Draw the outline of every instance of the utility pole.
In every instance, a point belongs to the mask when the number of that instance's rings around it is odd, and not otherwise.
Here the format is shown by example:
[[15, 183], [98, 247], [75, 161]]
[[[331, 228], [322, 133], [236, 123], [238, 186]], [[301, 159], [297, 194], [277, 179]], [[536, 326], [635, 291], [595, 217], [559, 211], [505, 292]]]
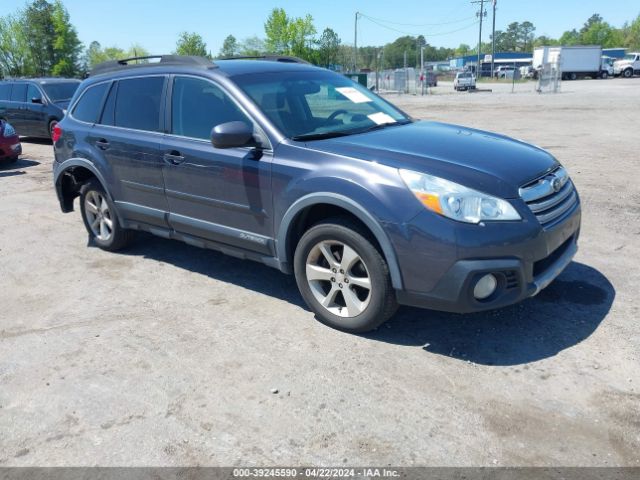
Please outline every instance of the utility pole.
[[404, 88], [405, 92], [403, 93], [408, 93], [408, 78], [407, 59], [407, 50], [404, 50], [404, 70], [405, 86]]
[[481, 67], [481, 60], [480, 62], [481, 54], [482, 27], [483, 17], [486, 16], [486, 12], [484, 9], [484, 0], [476, 0], [471, 2], [473, 4], [480, 4], [480, 10], [476, 14], [479, 18], [479, 35], [478, 46], [477, 59], [476, 74], [476, 78], [480, 79]]
[[496, 10], [496, 6], [497, 0], [493, 0], [493, 4], [492, 27], [492, 48], [491, 71], [491, 77], [493, 80], [494, 74], [495, 51], [495, 32]]
[[357, 42], [358, 22], [359, 12], [355, 12], [355, 18], [354, 39], [354, 65], [353, 72], [356, 73], [357, 71]]

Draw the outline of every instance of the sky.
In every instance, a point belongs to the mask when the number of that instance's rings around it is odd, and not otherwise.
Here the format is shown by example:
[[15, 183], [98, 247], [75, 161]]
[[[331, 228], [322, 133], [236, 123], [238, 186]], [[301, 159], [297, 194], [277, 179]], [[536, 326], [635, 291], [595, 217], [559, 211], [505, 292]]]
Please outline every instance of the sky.
[[[183, 31], [193, 31], [202, 35], [212, 53], [217, 54], [225, 37], [231, 33], [239, 40], [251, 36], [264, 37], [264, 22], [273, 8], [281, 7], [291, 16], [312, 15], [319, 34], [326, 26], [334, 29], [345, 44], [353, 44], [355, 12], [366, 14], [358, 22], [358, 45], [383, 45], [404, 34], [424, 35], [433, 46], [456, 47], [461, 43], [476, 45], [478, 40], [478, 28], [475, 15], [479, 5], [472, 5], [470, 1], [406, 0], [399, 1], [387, 0], [208, 0], [63, 0], [77, 29], [81, 41], [87, 45], [95, 39], [103, 46], [118, 46], [126, 49], [133, 43], [138, 43], [154, 54], [169, 53], [174, 50], [179, 33]], [[536, 26], [536, 35], [546, 35], [557, 38], [567, 29], [580, 28], [590, 15], [597, 13], [614, 26], [620, 26], [640, 14], [640, 2], [633, 0], [497, 0], [496, 29], [503, 30], [511, 22], [529, 20]], [[10, 13], [25, 5], [25, 0], [1, 0], [0, 15]], [[488, 41], [491, 27], [491, 1], [487, 1], [487, 15], [483, 30], [483, 41]]]

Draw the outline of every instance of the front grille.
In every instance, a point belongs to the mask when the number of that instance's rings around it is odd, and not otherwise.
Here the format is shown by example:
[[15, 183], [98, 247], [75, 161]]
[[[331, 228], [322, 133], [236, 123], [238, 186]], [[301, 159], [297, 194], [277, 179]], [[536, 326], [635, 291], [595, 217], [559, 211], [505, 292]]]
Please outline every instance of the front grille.
[[563, 167], [558, 167], [556, 170], [520, 188], [519, 192], [521, 197], [529, 207], [543, 227], [549, 227], [559, 222], [572, 212], [578, 200], [577, 194], [575, 188], [566, 171]]

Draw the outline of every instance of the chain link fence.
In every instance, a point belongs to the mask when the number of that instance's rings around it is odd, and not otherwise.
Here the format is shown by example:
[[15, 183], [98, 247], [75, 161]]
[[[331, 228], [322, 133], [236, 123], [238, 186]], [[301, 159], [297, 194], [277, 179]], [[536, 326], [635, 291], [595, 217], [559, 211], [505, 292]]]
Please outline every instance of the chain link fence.
[[554, 62], [552, 63], [544, 63], [538, 71], [538, 78], [536, 90], [540, 93], [557, 93], [561, 91], [561, 84], [562, 72], [558, 63]]

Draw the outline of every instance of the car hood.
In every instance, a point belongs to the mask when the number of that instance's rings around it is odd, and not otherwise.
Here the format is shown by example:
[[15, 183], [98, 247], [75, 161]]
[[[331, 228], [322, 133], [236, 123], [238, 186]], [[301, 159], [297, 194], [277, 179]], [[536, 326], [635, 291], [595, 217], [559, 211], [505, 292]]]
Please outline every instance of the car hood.
[[326, 152], [372, 161], [397, 168], [413, 170], [439, 176], [478, 190], [505, 198], [518, 198], [518, 187], [541, 176], [559, 165], [556, 159], [543, 149], [502, 135], [455, 125], [426, 121], [418, 121], [407, 125], [389, 127], [368, 133], [311, 142], [307, 146]]

